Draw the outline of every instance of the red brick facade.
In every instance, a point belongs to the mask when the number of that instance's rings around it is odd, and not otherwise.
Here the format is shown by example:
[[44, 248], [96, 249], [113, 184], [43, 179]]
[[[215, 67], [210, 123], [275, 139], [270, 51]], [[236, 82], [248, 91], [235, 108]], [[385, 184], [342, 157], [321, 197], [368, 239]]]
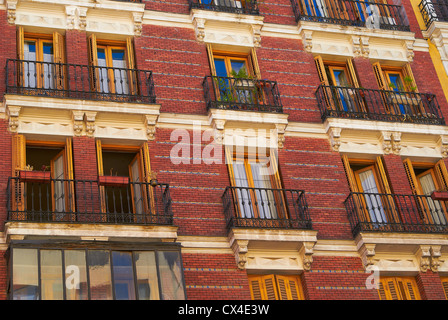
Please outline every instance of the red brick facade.
[[[210, 146], [208, 141], [195, 141], [193, 137], [202, 135], [204, 131], [187, 129], [190, 137], [189, 155], [181, 154], [173, 155], [185, 159], [183, 164], [175, 164], [171, 161], [173, 146], [179, 143], [172, 128], [157, 126], [154, 140], [148, 140], [151, 168], [158, 172], [157, 181], [169, 184], [174, 225], [178, 227], [177, 235], [180, 239], [204, 237], [227, 239], [229, 232], [224, 214], [222, 196], [226, 188], [232, 184], [226, 162], [209, 165], [200, 160], [205, 148]], [[350, 191], [340, 152], [333, 149], [324, 129], [317, 134], [306, 136], [286, 134], [284, 146], [278, 152], [281, 182], [284, 189], [305, 190], [306, 198], [313, 231], [317, 231], [317, 241], [344, 241], [356, 247], [345, 203]], [[141, 36], [134, 38], [136, 69], [153, 71], [157, 103], [161, 105], [160, 113], [167, 114], [195, 116], [203, 120], [208, 116], [202, 83], [204, 77], [211, 74], [206, 45], [197, 40], [194, 28], [162, 26], [143, 24]], [[315, 92], [320, 82], [313, 55], [305, 50], [301, 38], [262, 36], [261, 46], [255, 49], [262, 78], [276, 81], [279, 86], [282, 105], [290, 123], [317, 125], [322, 123]], [[248, 276], [254, 270], [239, 269], [231, 246], [210, 251], [186, 248], [182, 255], [182, 266], [187, 299], [251, 300]], [[315, 246], [311, 270], [295, 270], [300, 279], [305, 298], [311, 300], [355, 299], [364, 300], [376, 300], [380, 298], [377, 289], [366, 289], [366, 280], [370, 274], [365, 269], [361, 255], [353, 251], [348, 254], [321, 252]], [[96, 137], [72, 136], [74, 180], [98, 180]], [[411, 67], [420, 92], [436, 94], [444, 118], [448, 120], [448, 104], [428, 53], [416, 51]], [[7, 183], [11, 173], [12, 152], [10, 131], [7, 116], [5, 112], [0, 114], [0, 226], [2, 231], [7, 220]], [[384, 154], [383, 159], [392, 193], [412, 195], [412, 191], [403, 164], [403, 155]], [[297, 25], [290, 0], [262, 2], [259, 13], [264, 16], [264, 24]], [[65, 30], [66, 63], [89, 65], [87, 35], [85, 31]], [[0, 70], [4, 70], [6, 59], [16, 58], [16, 29], [6, 21], [6, 10], [0, 10]], [[445, 299], [439, 273], [418, 271], [413, 273], [422, 299], [441, 300]], [[188, 0], [143, 0], [145, 9], [153, 13], [169, 13], [189, 16]], [[368, 89], [378, 89], [371, 61], [364, 57], [355, 57], [353, 61], [360, 85]], [[0, 299], [7, 299], [7, 260], [0, 251]], [[411, 5], [408, 1], [402, 1], [413, 33], [418, 40], [423, 37]], [[99, 202], [78, 199], [77, 206], [84, 207], [92, 206], [99, 210]], [[218, 158], [225, 159], [225, 149], [217, 144]], [[0, 75], [0, 95], [5, 95], [4, 78]], [[290, 274], [291, 270], [277, 270], [278, 274]], [[257, 273], [276, 273], [269, 268]], [[0, 249], [5, 251], [8, 245], [2, 242]]]

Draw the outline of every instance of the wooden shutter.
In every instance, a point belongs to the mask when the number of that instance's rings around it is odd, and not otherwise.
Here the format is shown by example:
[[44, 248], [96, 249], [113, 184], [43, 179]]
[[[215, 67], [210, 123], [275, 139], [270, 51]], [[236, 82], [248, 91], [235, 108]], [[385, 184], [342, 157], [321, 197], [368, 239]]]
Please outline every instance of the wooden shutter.
[[99, 80], [99, 71], [96, 67], [98, 66], [97, 45], [97, 43], [96, 36], [93, 34], [88, 37], [88, 48], [89, 64], [90, 68], [89, 69], [90, 83], [91, 89], [92, 91], [96, 91], [100, 90], [100, 87], [98, 82]]
[[[12, 177], [19, 177], [19, 171], [24, 170], [26, 166], [26, 141], [25, 136], [17, 134], [12, 135]], [[17, 212], [19, 215], [25, 208], [25, 201], [24, 196], [25, 188], [25, 184], [15, 180], [11, 186], [12, 196], [12, 210]]]
[[256, 52], [255, 48], [252, 48], [251, 50], [251, 54], [249, 55], [249, 59], [251, 66], [253, 70], [253, 76], [258, 79], [261, 79], [261, 70], [260, 72], [258, 61]]
[[275, 277], [274, 275], [268, 275], [264, 276], [249, 276], [249, 284], [251, 292], [251, 296], [253, 300], [278, 300], [278, 296]]
[[143, 179], [142, 181], [146, 182], [150, 182], [151, 176], [150, 177], [151, 169], [150, 164], [149, 147], [147, 142], [144, 142], [141, 147], [140, 150], [141, 166], [143, 173]]
[[233, 159], [232, 146], [226, 146], [225, 149], [225, 153], [227, 165], [228, 170], [230, 179], [231, 186], [236, 186], [235, 181], [233, 167]]
[[406, 277], [402, 277], [404, 278], [396, 278], [397, 287], [399, 288], [401, 296], [401, 300], [420, 300], [420, 296], [418, 288], [416, 283], [414, 279], [412, 278]]
[[378, 86], [380, 90], [389, 90], [389, 88], [383, 73], [382, 68], [379, 62], [377, 62], [373, 64], [373, 67]]
[[276, 275], [277, 284], [278, 288], [279, 296], [280, 300], [303, 300], [301, 292], [300, 284], [297, 277], [293, 276], [286, 276]]
[[63, 90], [65, 87], [65, 83], [66, 79], [65, 74], [65, 66], [57, 64], [65, 64], [65, 47], [64, 38], [59, 32], [54, 32], [53, 35], [54, 60], [56, 64], [55, 68], [56, 84], [56, 88], [59, 90]]
[[380, 279], [379, 290], [378, 289], [379, 295], [381, 300], [400, 300], [400, 296], [394, 278], [390, 277], [386, 277], [388, 278], [382, 278]]
[[209, 59], [210, 71], [212, 76], [216, 76], [216, 71], [214, 61], [212, 45], [208, 43], [206, 49], [207, 49], [208, 59]]
[[147, 184], [142, 184], [143, 197], [145, 212], [152, 213], [156, 213], [156, 205], [154, 198], [154, 188], [158, 188], [155, 190], [157, 193], [159, 187], [152, 187], [149, 183], [151, 179], [151, 172], [149, 150], [148, 142], [144, 142], [140, 148], [140, 156], [142, 172], [143, 176], [141, 181]]
[[448, 173], [444, 160], [442, 159], [437, 162], [435, 166], [435, 171], [437, 179], [439, 183], [439, 187], [443, 190], [448, 191]]
[[415, 88], [415, 92], [418, 92], [418, 89], [413, 74], [410, 63], [407, 63], [403, 68], [403, 73], [404, 77], [408, 77], [413, 80], [412, 81], [410, 85]]
[[408, 178], [409, 184], [410, 182], [411, 189], [414, 195], [423, 194], [419, 187], [419, 186], [414, 170], [411, 160], [408, 158], [403, 161], [404, 167]]
[[448, 301], [448, 277], [444, 277], [442, 278], [441, 279], [442, 285], [445, 295], [445, 296]]
[[346, 175], [349, 185], [350, 191], [353, 192], [359, 192], [358, 186], [352, 169], [351, 168], [347, 155], [342, 155], [342, 159]]
[[[104, 175], [103, 166], [102, 149], [102, 145], [101, 140], [96, 140], [97, 163], [98, 172], [98, 176], [102, 176]], [[101, 212], [105, 214], [106, 210], [106, 200], [105, 187], [103, 186], [99, 186], [100, 197], [101, 201]], [[107, 216], [104, 214], [101, 217], [102, 221], [106, 221]]]
[[322, 57], [321, 56], [317, 56], [314, 58], [319, 77], [321, 84], [322, 85], [329, 86], [329, 81], [326, 73], [325, 68]]
[[[16, 39], [17, 45], [17, 59], [22, 60], [24, 60], [24, 32], [23, 27], [19, 26], [17, 29], [17, 41]], [[22, 63], [18, 63], [17, 66], [17, 84], [19, 87], [23, 86], [24, 82], [24, 74], [23, 76], [24, 64]]]
[[353, 86], [356, 88], [360, 87], [359, 86], [359, 83], [357, 77], [357, 76], [352, 60], [352, 58], [348, 58], [346, 61], [347, 67], [348, 70], [352, 81]]
[[265, 300], [278, 300], [278, 295], [276, 287], [276, 284], [274, 275], [268, 275], [262, 277], [262, 281], [265, 297], [264, 301]]
[[73, 157], [72, 138], [67, 138], [66, 141], [65, 149], [66, 159], [66, 169], [67, 175], [66, 179], [68, 180], [66, 188], [68, 189], [67, 192], [67, 201], [69, 205], [68, 210], [66, 211], [73, 212], [75, 211], [75, 193], [74, 187], [75, 189], [74, 182]]
[[387, 173], [386, 173], [381, 156], [378, 156], [376, 159], [375, 166], [378, 173], [380, 177], [380, 181], [383, 193], [391, 194], [392, 193], [389, 185]]
[[129, 91], [132, 96], [133, 95], [137, 94], [137, 79], [138, 77], [136, 69], [135, 60], [134, 45], [133, 38], [131, 37], [127, 37], [126, 42], [126, 50], [127, 64], [127, 68], [131, 70], [128, 71], [128, 75]]
[[260, 276], [249, 276], [249, 285], [251, 293], [251, 299], [254, 300], [263, 300], [264, 294], [262, 291], [263, 289], [262, 277]]
[[415, 279], [410, 277], [387, 277], [380, 279], [380, 288], [378, 291], [381, 300], [419, 300], [421, 299], [417, 285]]

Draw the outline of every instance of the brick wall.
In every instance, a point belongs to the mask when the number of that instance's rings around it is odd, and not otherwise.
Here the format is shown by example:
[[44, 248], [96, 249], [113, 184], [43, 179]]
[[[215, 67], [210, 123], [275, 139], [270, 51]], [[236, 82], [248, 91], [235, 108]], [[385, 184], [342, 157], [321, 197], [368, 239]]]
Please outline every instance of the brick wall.
[[4, 221], [6, 221], [7, 215], [7, 189], [8, 179], [12, 174], [12, 140], [11, 135], [8, 130], [8, 120], [0, 119], [0, 180], [0, 230], [4, 230]]
[[6, 10], [0, 10], [0, 28], [1, 32], [0, 43], [0, 69], [1, 74], [0, 79], [3, 81], [0, 81], [0, 97], [3, 97], [6, 88], [5, 87], [4, 72], [7, 60], [8, 59], [17, 59], [16, 36], [16, 25], [9, 25], [7, 21]]
[[417, 275], [416, 279], [417, 283], [420, 293], [422, 300], [446, 300], [441, 281], [439, 273], [435, 273], [429, 270], [424, 273], [422, 272]]

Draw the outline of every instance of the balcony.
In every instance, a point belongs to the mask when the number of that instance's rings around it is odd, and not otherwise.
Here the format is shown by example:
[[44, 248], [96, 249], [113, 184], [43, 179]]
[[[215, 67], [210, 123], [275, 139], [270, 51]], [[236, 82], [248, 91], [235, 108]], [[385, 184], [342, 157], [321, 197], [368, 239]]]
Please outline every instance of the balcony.
[[394, 194], [362, 193], [352, 192], [345, 201], [345, 205], [352, 230], [354, 236], [362, 232], [417, 233], [448, 233], [447, 212], [447, 202], [443, 201], [435, 200], [428, 195], [406, 195]]
[[[113, 224], [148, 225], [163, 225], [170, 226], [173, 222], [169, 185], [160, 183], [154, 184], [142, 182], [130, 182], [128, 178], [116, 177], [105, 177], [112, 179], [80, 180], [52, 179], [49, 175], [44, 176], [42, 172], [35, 172], [31, 171], [28, 175], [9, 178], [7, 188], [7, 201], [8, 221], [56, 223]], [[34, 173], [42, 173], [39, 177]]]
[[308, 21], [342, 25], [346, 26], [363, 27], [374, 29], [378, 29], [402, 31], [410, 31], [409, 24], [404, 10], [401, 5], [380, 3], [373, 1], [350, 0], [330, 1], [325, 2], [321, 0], [314, 1], [308, 0], [291, 0], [292, 5], [295, 16], [297, 22], [302, 21]]
[[372, 120], [423, 124], [444, 125], [445, 122], [435, 95], [426, 93], [406, 92], [402, 92], [381, 90], [347, 87], [328, 86], [320, 85], [316, 91], [316, 96], [323, 121], [328, 118], [342, 118]]
[[246, 79], [229, 77], [207, 76], [203, 80], [204, 96], [206, 102], [207, 110], [212, 109], [238, 110], [277, 113], [283, 113], [282, 103], [281, 105], [280, 95], [276, 81], [252, 79]]
[[279, 229], [304, 229], [311, 230], [312, 226], [305, 197], [305, 192], [301, 190], [261, 188], [239, 187], [227, 187], [222, 197], [224, 212], [228, 228], [256, 228]]
[[448, 22], [448, 1], [444, 0], [424, 0], [420, 2], [419, 7], [421, 13], [425, 24], [428, 29], [433, 21]]
[[242, 14], [255, 15], [259, 15], [259, 10], [257, 0], [195, 0], [189, 0], [190, 9], [199, 9], [215, 11], [220, 12], [235, 13]]
[[122, 102], [154, 104], [156, 100], [152, 72], [143, 70], [69, 64], [8, 59], [5, 67], [6, 93], [13, 94], [87, 100]]

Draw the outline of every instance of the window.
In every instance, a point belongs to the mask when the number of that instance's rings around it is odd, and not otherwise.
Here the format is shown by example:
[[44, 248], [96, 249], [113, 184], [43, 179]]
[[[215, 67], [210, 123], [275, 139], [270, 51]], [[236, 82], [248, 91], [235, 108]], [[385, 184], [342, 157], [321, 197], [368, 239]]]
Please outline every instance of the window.
[[[28, 140], [22, 135], [14, 135], [12, 140], [13, 160], [13, 176], [14, 178], [12, 186], [12, 210], [19, 220], [33, 219], [62, 221], [71, 218], [70, 215], [74, 212], [75, 206], [73, 172], [72, 141], [68, 137], [65, 142], [38, 141]], [[36, 174], [41, 176], [35, 178]], [[45, 173], [49, 174], [45, 178]]]
[[[105, 178], [112, 177], [125, 177], [129, 179], [129, 185], [125, 184], [121, 185], [110, 183], [105, 183], [101, 188], [101, 199], [102, 212], [110, 214], [121, 214], [119, 219], [126, 218], [126, 214], [132, 214], [127, 219], [142, 219], [142, 215], [151, 211], [151, 201], [153, 192], [150, 183], [150, 175], [151, 171], [150, 167], [148, 143], [145, 143], [141, 146], [126, 146], [106, 145], [97, 140], [98, 175]], [[118, 218], [113, 216], [109, 218]]]
[[70, 244], [68, 248], [56, 248], [52, 245], [38, 248], [25, 247], [13, 245], [11, 249], [12, 280], [9, 289], [9, 298], [15, 300], [161, 300], [174, 300], [185, 299], [185, 292], [180, 254], [179, 250], [171, 249], [156, 249], [138, 248], [131, 250], [108, 248], [87, 248]]
[[363, 216], [362, 221], [369, 222], [376, 226], [393, 221], [399, 221], [398, 215], [394, 201], [391, 195], [391, 190], [382, 159], [379, 155], [375, 160], [355, 159], [350, 159], [344, 154], [342, 158], [350, 190], [354, 199], [354, 204]]
[[20, 60], [18, 77], [19, 85], [26, 88], [56, 90], [64, 89], [64, 83], [65, 79], [64, 75], [65, 69], [61, 64], [65, 62], [65, 51], [64, 38], [60, 33], [56, 32], [52, 34], [43, 34], [25, 33], [22, 27], [19, 27], [17, 31], [17, 45], [18, 59]]
[[228, 168], [230, 174], [231, 184], [234, 189], [234, 200], [237, 204], [235, 209], [238, 213], [238, 217], [243, 218], [270, 219], [287, 218], [284, 195], [281, 189], [281, 183], [276, 160], [276, 156], [273, 150], [267, 155], [258, 155], [233, 152], [229, 148], [226, 149]]
[[315, 62], [324, 95], [325, 100], [328, 108], [335, 110], [350, 112], [362, 112], [365, 108], [364, 103], [355, 89], [359, 87], [357, 77], [353, 63], [350, 58], [343, 62], [331, 61], [324, 61], [321, 56], [315, 56]]
[[379, 296], [381, 300], [421, 300], [420, 296], [416, 281], [413, 277], [386, 277], [380, 279], [379, 290], [378, 289]]
[[446, 299], [448, 300], [448, 277], [441, 277], [442, 286], [445, 294]]
[[432, 193], [437, 190], [448, 190], [448, 172], [443, 160], [438, 161], [436, 164], [429, 163], [413, 162], [408, 158], [403, 162], [413, 194], [419, 195], [418, 200], [418, 205], [422, 222], [430, 224], [438, 224], [447, 225], [447, 216], [445, 203], [431, 198]]
[[100, 93], [120, 95], [134, 95], [137, 91], [137, 76], [135, 68], [135, 63], [133, 43], [132, 38], [127, 38], [125, 42], [98, 40], [95, 35], [91, 35], [88, 39], [89, 49], [89, 63], [91, 67], [91, 80], [92, 90]]
[[304, 300], [304, 295], [303, 295], [301, 282], [299, 276], [277, 275], [272, 274], [268, 275], [248, 275], [249, 282], [252, 300]]

